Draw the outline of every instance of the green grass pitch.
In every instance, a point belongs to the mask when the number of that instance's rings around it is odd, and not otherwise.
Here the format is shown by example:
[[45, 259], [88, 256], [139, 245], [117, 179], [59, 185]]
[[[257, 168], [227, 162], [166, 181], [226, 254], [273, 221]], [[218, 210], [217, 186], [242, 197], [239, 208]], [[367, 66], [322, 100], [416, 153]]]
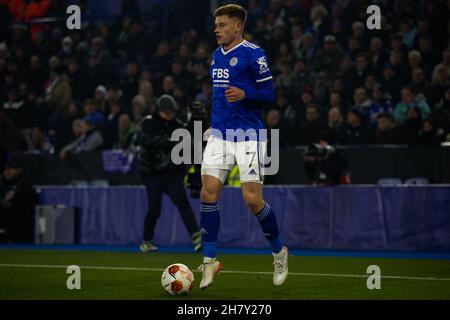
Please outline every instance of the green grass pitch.
[[[272, 285], [272, 257], [268, 255], [222, 254], [219, 257], [223, 265], [223, 271], [217, 277], [213, 286], [203, 291], [198, 288], [201, 275], [196, 269], [202, 259], [201, 254], [179, 253], [119, 253], [115, 252], [0, 249], [0, 299], [190, 299], [253, 299], [450, 299], [450, 260], [373, 258], [317, 257], [291, 256], [289, 260], [290, 274], [284, 286], [276, 287]], [[195, 272], [195, 289], [187, 296], [172, 297], [163, 291], [160, 281], [162, 270], [167, 266], [176, 262], [185, 263]], [[81, 290], [67, 290], [66, 283], [69, 276], [66, 272], [67, 265], [78, 265], [81, 269]], [[370, 265], [378, 265], [381, 269], [381, 289], [369, 290], [365, 284], [369, 275], [365, 272]]]

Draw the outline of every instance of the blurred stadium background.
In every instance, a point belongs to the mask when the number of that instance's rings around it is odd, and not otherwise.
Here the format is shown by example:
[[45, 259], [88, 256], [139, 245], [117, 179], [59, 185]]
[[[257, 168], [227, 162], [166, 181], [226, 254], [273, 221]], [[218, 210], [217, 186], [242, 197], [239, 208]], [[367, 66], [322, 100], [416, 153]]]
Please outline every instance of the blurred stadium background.
[[[428, 289], [415, 279], [410, 291], [407, 285], [381, 298], [400, 297], [409, 291], [412, 297], [448, 297], [450, 236], [450, 90], [449, 1], [249, 0], [235, 1], [249, 10], [245, 38], [263, 47], [268, 55], [276, 87], [276, 101], [262, 109], [267, 129], [280, 129], [280, 169], [278, 175], [266, 177], [265, 196], [277, 213], [287, 243], [299, 256], [316, 249], [312, 255], [339, 255], [338, 250], [346, 250], [352, 256], [371, 251], [374, 257], [395, 258], [434, 258], [447, 260], [411, 261], [392, 271], [416, 277], [423, 275], [446, 278]], [[23, 169], [20, 186], [32, 185], [35, 192], [21, 192], [14, 221], [14, 237], [0, 225], [0, 237], [3, 242], [58, 244], [107, 245], [94, 250], [120, 250], [110, 245], [127, 246], [124, 251], [137, 251], [147, 206], [145, 192], [135, 166], [141, 119], [155, 111], [156, 98], [166, 93], [175, 96], [179, 109], [178, 118], [190, 127], [193, 120], [202, 120], [206, 128], [211, 107], [210, 58], [216, 47], [212, 12], [217, 6], [231, 2], [218, 0], [84, 0], [74, 1], [38, 0], [0, 0], [0, 169], [10, 166]], [[233, 172], [221, 200], [223, 222], [219, 238], [222, 247], [247, 249], [254, 253], [265, 252], [266, 242], [241, 199], [238, 174]], [[0, 282], [24, 298], [12, 281], [22, 273], [6, 264], [71, 264], [74, 259], [88, 265], [92, 258], [72, 255], [70, 247], [57, 247], [61, 261], [50, 250], [33, 254], [23, 250], [35, 247], [3, 244]], [[191, 241], [173, 204], [165, 197], [154, 241], [171, 256], [159, 257], [153, 266], [162, 268], [180, 256], [172, 252], [191, 252]], [[82, 119], [94, 123], [87, 134], [95, 133], [99, 138], [94, 148], [64, 148], [86, 133]], [[186, 167], [186, 185], [197, 218], [199, 213], [195, 167]], [[322, 154], [321, 165], [312, 165], [304, 155], [310, 152], [322, 153], [312, 146], [322, 138], [334, 147], [333, 154]], [[366, 8], [371, 4], [379, 5], [382, 13], [382, 30], [368, 30]], [[68, 30], [66, 7], [72, 4], [81, 6], [81, 30]], [[6, 213], [9, 191], [4, 178], [0, 181], [1, 211]], [[319, 262], [303, 264], [292, 263], [303, 271], [322, 270]], [[122, 265], [127, 258], [116, 254], [102, 264]], [[401, 256], [404, 251], [414, 253], [427, 251], [429, 256]], [[337, 258], [328, 265], [343, 263], [341, 271], [354, 271]], [[149, 258], [132, 258], [139, 265], [149, 265]], [[307, 298], [338, 296], [314, 294], [313, 288]], [[297, 298], [294, 283], [288, 298]], [[230, 258], [238, 269], [240, 256]], [[342, 290], [342, 297], [366, 297], [360, 293], [346, 296]], [[431, 292], [429, 296], [418, 294], [422, 290]]]

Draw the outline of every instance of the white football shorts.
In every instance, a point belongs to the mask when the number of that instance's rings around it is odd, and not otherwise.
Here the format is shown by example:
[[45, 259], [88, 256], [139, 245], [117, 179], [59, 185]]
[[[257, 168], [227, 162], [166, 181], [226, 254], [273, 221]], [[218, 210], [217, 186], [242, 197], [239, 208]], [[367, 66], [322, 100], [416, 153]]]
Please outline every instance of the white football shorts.
[[208, 175], [216, 177], [224, 184], [231, 169], [237, 164], [239, 168], [240, 178], [241, 183], [252, 182], [263, 183], [263, 176], [264, 160], [266, 149], [266, 141], [242, 141], [236, 142], [223, 140], [212, 135], [208, 138], [207, 144], [204, 151], [201, 171], [202, 175]]

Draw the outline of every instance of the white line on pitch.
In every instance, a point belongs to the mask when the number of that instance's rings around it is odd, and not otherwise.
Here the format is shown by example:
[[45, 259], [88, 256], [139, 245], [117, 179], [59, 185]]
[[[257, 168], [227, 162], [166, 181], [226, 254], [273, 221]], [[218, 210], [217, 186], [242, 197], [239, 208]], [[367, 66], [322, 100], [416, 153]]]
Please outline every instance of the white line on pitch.
[[[155, 268], [131, 267], [96, 266], [79, 266], [80, 269], [95, 270], [107, 270], [130, 271], [142, 271], [161, 272], [165, 269]], [[366, 278], [370, 275], [350, 274], [317, 273], [307, 273], [289, 272], [289, 275], [294, 276], [340, 277], [359, 278]], [[67, 268], [67, 265], [44, 265], [22, 264], [0, 264], [0, 267], [11, 268], [41, 268], [54, 269]], [[381, 278], [388, 279], [420, 280], [429, 281], [450, 281], [450, 278], [428, 277], [396, 276], [382, 275]], [[272, 275], [274, 272], [258, 271], [248, 271], [226, 270], [222, 270], [221, 273], [236, 274]], [[201, 272], [197, 270], [192, 270], [195, 272]]]

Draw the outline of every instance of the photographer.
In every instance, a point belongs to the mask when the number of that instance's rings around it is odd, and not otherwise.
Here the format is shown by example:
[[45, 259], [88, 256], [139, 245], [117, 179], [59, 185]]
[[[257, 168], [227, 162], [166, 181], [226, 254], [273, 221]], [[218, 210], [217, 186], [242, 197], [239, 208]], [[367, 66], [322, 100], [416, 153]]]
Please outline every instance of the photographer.
[[153, 242], [154, 230], [161, 211], [162, 196], [165, 192], [178, 208], [186, 228], [191, 236], [194, 244], [194, 249], [199, 252], [202, 248], [199, 227], [187, 197], [183, 181], [184, 169], [184, 165], [175, 165], [171, 159], [171, 150], [178, 143], [171, 140], [172, 132], [185, 126], [176, 119], [177, 106], [175, 99], [169, 95], [163, 95], [157, 101], [157, 110], [151, 115], [144, 118], [142, 122], [142, 129], [140, 137], [140, 152], [138, 158], [138, 169], [141, 175], [147, 191], [148, 201], [148, 211], [144, 223], [144, 228], [143, 241], [139, 248], [144, 252], [157, 251], [158, 249]]
[[326, 186], [344, 184], [351, 184], [350, 177], [349, 165], [346, 159], [335, 147], [331, 145], [332, 139], [328, 135], [324, 135], [320, 140], [319, 143], [309, 145], [304, 155], [304, 166], [307, 176], [312, 180], [314, 185], [319, 186]]

